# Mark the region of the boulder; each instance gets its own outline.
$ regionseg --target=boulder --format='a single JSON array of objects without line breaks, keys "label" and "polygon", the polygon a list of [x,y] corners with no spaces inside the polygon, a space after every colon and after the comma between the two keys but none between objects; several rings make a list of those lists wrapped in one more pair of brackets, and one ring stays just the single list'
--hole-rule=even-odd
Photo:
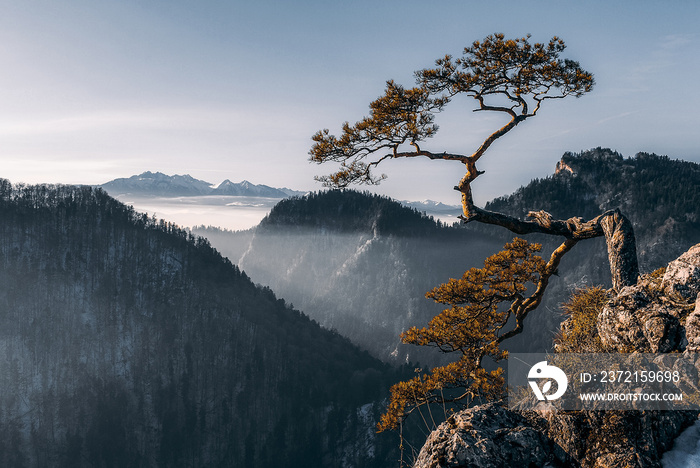
[{"label": "boulder", "polygon": [[679,295],[686,300],[694,300],[700,292],[700,244],[696,244],[678,258],[669,264],[664,275],[662,283],[662,287],[666,294],[672,296],[675,294]]},{"label": "boulder", "polygon": [[467,409],[453,415],[430,434],[415,463],[413,468],[498,468],[506,466],[542,467],[554,458],[551,442],[544,433],[529,424],[523,416],[494,403]]},{"label": "boulder", "polygon": [[700,294],[698,294],[693,312],[687,317],[685,327],[687,342],[688,342],[686,351],[691,352],[700,352]]},{"label": "boulder", "polygon": [[605,306],[599,315],[597,324],[600,337],[603,344],[608,349],[623,352],[670,352],[679,349],[683,340],[683,329],[678,317],[679,313],[671,307],[653,297],[649,291],[649,285],[643,281],[636,285],[623,288],[618,295]]},{"label": "boulder", "polygon": [[661,459],[663,453],[671,448],[676,437],[697,419],[696,411],[539,411],[539,416],[546,421],[545,430],[557,451],[565,454],[575,461],[570,466],[578,465],[588,468],[612,468],[617,467],[640,468],[662,468]]},{"label": "boulder", "polygon": [[[555,411],[550,408],[519,412],[509,410],[495,403],[468,409],[454,415],[432,432],[415,462],[414,468],[485,468],[508,466],[536,467],[547,466],[579,466],[598,468],[625,466],[633,468],[661,468],[661,455],[671,447],[678,434],[697,419],[698,411]],[[597,331],[604,347],[610,351],[629,352],[666,353],[674,351],[700,352],[700,243],[669,264],[662,279],[654,275],[646,275],[635,285],[622,288],[616,296],[604,306],[598,316]],[[691,384],[687,390],[694,394],[700,385]],[[699,359],[693,367],[700,371]]]},{"label": "boulder", "polygon": [[700,306],[696,306],[694,312],[687,317],[685,331],[681,323],[683,317],[688,314],[688,303],[696,299],[700,291],[700,244],[697,244],[668,265],[660,284],[650,277],[640,280],[636,285],[623,288],[616,297],[604,307],[598,318],[598,330],[603,345],[609,349],[621,352],[668,352],[682,350],[686,347],[686,338],[689,347],[694,350],[700,349]]},{"label": "boulder", "polygon": [[623,466],[631,468],[661,468],[661,455],[671,448],[676,437],[697,419],[697,412],[691,411],[556,411],[548,408],[519,412],[513,411],[497,404],[493,403],[467,409],[455,414],[431,433],[412,468],[481,468],[520,467],[566,467],[611,468]]}]

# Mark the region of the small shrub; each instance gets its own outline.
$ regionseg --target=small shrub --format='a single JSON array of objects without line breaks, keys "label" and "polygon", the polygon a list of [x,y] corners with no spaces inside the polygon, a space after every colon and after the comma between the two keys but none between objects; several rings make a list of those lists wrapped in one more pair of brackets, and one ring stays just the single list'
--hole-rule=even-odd
[{"label": "small shrub", "polygon": [[563,322],[560,330],[555,339],[555,348],[557,352],[586,353],[605,352],[597,330],[597,317],[610,298],[609,291],[601,287],[596,286],[579,289],[572,294],[569,300],[562,305],[563,313],[569,317]]}]

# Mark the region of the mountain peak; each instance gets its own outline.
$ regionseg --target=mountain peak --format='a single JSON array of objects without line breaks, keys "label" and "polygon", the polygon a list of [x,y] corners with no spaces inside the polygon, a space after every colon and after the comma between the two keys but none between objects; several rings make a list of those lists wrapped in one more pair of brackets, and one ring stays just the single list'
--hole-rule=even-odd
[{"label": "mountain peak", "polygon": [[557,162],[555,170],[555,175],[564,174],[569,174],[574,175],[575,173],[574,169],[564,161],[564,157],[561,160]]},{"label": "mountain peak", "polygon": [[[532,210],[545,210],[557,219],[567,219],[573,216],[591,219],[608,210],[619,209],[634,225],[641,265],[651,252],[673,249],[680,245],[678,237],[697,233],[697,209],[700,199],[700,164],[642,152],[632,157],[624,157],[619,153],[608,149],[596,148],[576,154],[565,153],[558,165],[556,174],[542,179],[535,179],[512,194],[494,199],[486,205],[486,209],[523,218]],[[670,218],[683,224],[673,228]]]},{"label": "mountain peak", "polygon": [[405,206],[394,200],[384,196],[346,189],[313,192],[300,197],[288,198],[275,205],[268,216],[261,222],[260,228],[269,230],[297,228],[322,227],[331,231],[344,232],[376,232],[384,234],[415,235],[426,235],[441,230],[441,225],[431,218],[410,207]]},{"label": "mountain peak", "polygon": [[160,172],[155,172],[148,171],[126,178],[121,178],[115,179],[100,186],[109,193],[114,195],[125,194],[135,194],[153,196],[190,196],[203,195],[207,193],[211,190],[211,184],[205,181],[196,179],[188,174],[169,176]]},{"label": "mountain peak", "polygon": [[145,171],[143,173],[126,178],[119,178],[98,186],[115,196],[127,194],[146,196],[169,197],[217,195],[257,197],[276,198],[280,199],[303,193],[285,189],[279,189],[263,185],[257,185],[245,180],[240,183],[235,183],[227,179],[217,185],[206,181],[197,179],[188,174],[170,176],[160,172]]},{"label": "mountain peak", "polygon": [[156,177],[158,178],[162,178],[169,177],[164,174],[160,172],[155,172],[147,171],[137,175],[133,176],[128,179],[132,179],[136,178],[139,179],[148,178],[152,178]]},{"label": "mountain peak", "polygon": [[228,179],[227,178],[219,184],[212,187],[217,190],[220,189],[234,185],[236,185]]}]

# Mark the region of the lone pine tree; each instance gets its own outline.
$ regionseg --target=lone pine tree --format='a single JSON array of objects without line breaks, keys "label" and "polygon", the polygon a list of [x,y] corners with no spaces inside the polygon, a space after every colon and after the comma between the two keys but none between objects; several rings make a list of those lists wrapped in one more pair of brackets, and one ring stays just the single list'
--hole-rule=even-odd
[{"label": "lone pine tree", "polygon": [[[535,254],[541,247],[517,238],[500,253],[487,259],[483,269],[472,269],[463,276],[429,292],[427,296],[450,307],[432,320],[427,328],[409,330],[401,336],[404,342],[438,347],[442,352],[462,352],[459,362],[431,370],[430,374],[394,386],[388,411],[379,429],[396,428],[412,409],[434,402],[452,401],[479,394],[494,397],[503,384],[499,372],[487,373],[480,364],[485,355],[499,360],[503,355],[498,346],[502,341],[522,332],[524,320],[540,303],[550,277],[555,273],[561,258],[581,240],[605,236],[614,290],[635,284],[639,273],[634,235],[631,223],[618,209],[607,211],[586,222],[580,216],[558,221],[545,211],[530,211],[526,220],[477,207],[473,201],[471,184],[483,173],[476,165],[493,143],[527,119],[536,116],[546,101],[581,96],[592,90],[595,78],[575,61],[560,57],[566,46],[560,38],[554,37],[547,43],[531,43],[527,37],[506,40],[503,34],[492,34],[464,49],[462,57],[446,56],[437,60],[434,67],[416,71],[416,87],[406,88],[390,80],[383,95],[371,102],[369,115],[353,125],[345,122],[339,137],[325,129],[314,134],[309,160],[318,163],[334,162],[340,165],[337,172],[316,178],[328,187],[345,187],[351,184],[378,184],[387,176],[374,173],[378,165],[390,159],[419,157],[460,162],[466,170],[454,188],[460,193],[462,209],[461,220],[465,223],[477,222],[501,226],[517,234],[543,233],[563,238],[563,243],[552,252],[547,262]],[[476,110],[506,115],[509,121],[488,136],[472,154],[438,152],[427,150],[423,143],[437,134],[435,116],[459,94],[476,100]],[[444,388],[466,388],[455,397],[445,397]],[[528,283],[532,283],[533,293],[525,298]],[[504,311],[498,307],[502,303],[508,305]]]}]

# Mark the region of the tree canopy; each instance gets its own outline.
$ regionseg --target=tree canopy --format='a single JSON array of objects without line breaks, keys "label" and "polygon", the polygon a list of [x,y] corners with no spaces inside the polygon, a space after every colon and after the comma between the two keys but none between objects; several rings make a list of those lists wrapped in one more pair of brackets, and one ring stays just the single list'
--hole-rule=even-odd
[{"label": "tree canopy", "polygon": [[[545,101],[573,96],[578,97],[591,91],[595,82],[592,74],[583,69],[576,61],[560,57],[566,46],[563,40],[555,36],[547,43],[530,43],[529,36],[507,40],[503,34],[495,33],[465,48],[462,57],[456,59],[449,55],[437,60],[434,67],[415,72],[417,86],[407,89],[391,80],[387,82],[385,93],[370,104],[370,115],[352,125],[343,123],[341,136],[332,135],[327,128],[312,136],[314,143],[310,151],[310,161],[318,163],[334,162],[341,164],[337,172],[316,178],[327,187],[344,187],[350,184],[378,184],[387,176],[374,174],[375,168],[385,160],[403,157],[420,157],[456,161],[465,165],[466,171],[454,188],[461,193],[462,219],[465,223],[474,221],[502,226],[517,234],[540,233],[562,236],[570,241],[606,236],[614,290],[636,283],[638,272],[634,235],[629,221],[617,210],[610,210],[588,221],[578,217],[558,221],[545,211],[529,212],[527,221],[474,206],[471,184],[482,173],[475,165],[492,144],[523,121],[536,115]],[[436,134],[435,115],[460,93],[471,97],[479,103],[474,111],[489,111],[503,113],[509,117],[509,121],[489,135],[474,152],[461,154],[429,151],[420,145]]]},{"label": "tree canopy", "polygon": [[[545,101],[570,96],[578,97],[590,91],[594,84],[593,75],[581,68],[577,61],[559,58],[566,46],[560,38],[554,37],[547,43],[530,43],[529,36],[516,39],[506,39],[503,34],[494,34],[465,48],[462,57],[456,59],[448,55],[436,61],[436,67],[416,71],[417,86],[407,89],[391,80],[387,82],[385,93],[370,104],[370,115],[351,125],[346,121],[338,138],[327,129],[317,132],[313,137],[314,144],[310,151],[311,161],[321,163],[330,161],[340,163],[340,168],[336,173],[316,178],[329,187],[344,187],[352,183],[377,184],[387,176],[374,174],[373,169],[386,159],[423,156],[428,158],[459,161],[467,165],[467,171],[458,188],[467,199],[463,201],[466,217],[472,202],[469,185],[480,173],[474,165],[497,138],[501,137],[521,122],[536,115]],[[507,114],[510,119],[506,124],[488,136],[476,151],[470,155],[428,151],[418,144],[436,135],[435,115],[456,96],[461,94],[471,97],[479,103],[476,111],[493,111]]]},{"label": "tree canopy", "polygon": [[[564,237],[563,243],[552,252],[548,262],[534,254],[542,247],[517,238],[501,252],[487,259],[483,269],[470,269],[460,280],[452,280],[429,292],[426,296],[451,307],[437,316],[423,329],[411,328],[401,336],[405,343],[436,347],[443,352],[462,353],[459,360],[392,387],[392,399],[378,429],[398,428],[408,414],[426,404],[452,402],[478,396],[495,397],[503,384],[499,371],[487,372],[480,363],[487,355],[497,361],[504,356],[499,346],[502,341],[522,332],[524,320],[540,303],[551,276],[555,274],[561,259],[579,240],[602,236],[606,238],[614,289],[635,284],[638,276],[636,249],[632,225],[619,210],[607,211],[586,222],[580,216],[558,221],[545,211],[528,212],[529,221],[475,207],[470,184],[482,173],[475,165],[494,142],[525,120],[537,115],[545,101],[580,96],[592,90],[595,78],[575,61],[561,57],[566,45],[556,36],[547,43],[530,43],[529,36],[509,40],[497,33],[466,47],[459,59],[448,55],[437,60],[434,67],[416,71],[416,87],[405,88],[391,80],[387,82],[385,93],[370,104],[370,115],[352,125],[343,123],[341,136],[332,135],[326,128],[313,136],[310,160],[317,163],[335,162],[340,165],[337,172],[316,178],[328,187],[345,187],[351,183],[378,184],[387,176],[373,172],[378,165],[389,159],[416,157],[454,161],[464,164],[466,171],[454,188],[461,193],[463,223],[479,222],[501,226],[517,234],[542,233]],[[507,115],[507,122],[487,136],[474,152],[461,154],[429,151],[423,143],[437,134],[436,115],[458,95],[465,95],[476,100],[476,112],[489,111]],[[527,291],[535,289],[527,298]]]}]

